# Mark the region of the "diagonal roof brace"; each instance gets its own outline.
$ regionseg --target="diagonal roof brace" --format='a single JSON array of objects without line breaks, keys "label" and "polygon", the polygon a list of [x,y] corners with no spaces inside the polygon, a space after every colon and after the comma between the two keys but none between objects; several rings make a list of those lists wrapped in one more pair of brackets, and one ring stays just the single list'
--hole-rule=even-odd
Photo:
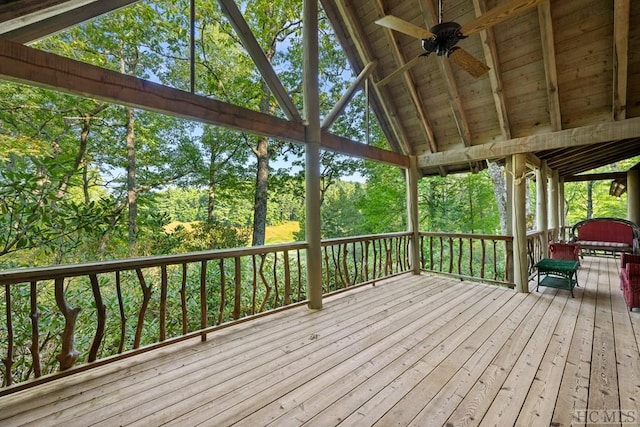
[{"label": "diagonal roof brace", "polygon": [[335,121],[343,112],[345,108],[351,100],[356,91],[361,85],[363,81],[369,77],[377,65],[377,61],[370,61],[365,67],[332,110],[324,119],[320,127],[325,130],[331,127]]},{"label": "diagonal roof brace", "polygon": [[302,122],[302,119],[292,100],[286,91],[265,54],[236,4],[234,0],[218,0],[222,10],[233,26],[241,40],[245,48],[254,61],[272,93],[289,120],[298,122]]}]

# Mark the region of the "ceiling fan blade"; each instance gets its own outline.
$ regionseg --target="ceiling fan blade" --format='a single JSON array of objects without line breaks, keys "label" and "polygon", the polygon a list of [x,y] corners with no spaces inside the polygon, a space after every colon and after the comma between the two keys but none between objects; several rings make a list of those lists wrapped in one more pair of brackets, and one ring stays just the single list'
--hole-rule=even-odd
[{"label": "ceiling fan blade", "polygon": [[416,65],[418,61],[423,55],[422,53],[406,63],[378,82],[377,81],[377,86],[384,86],[395,78],[411,68]]},{"label": "ceiling fan blade", "polygon": [[449,57],[452,61],[458,65],[474,77],[478,78],[488,72],[489,68],[484,64],[463,49],[459,48],[454,50]]},{"label": "ceiling fan blade", "polygon": [[506,20],[520,15],[542,2],[544,0],[511,0],[500,4],[477,18],[469,22],[461,27],[461,32],[466,36],[491,27]]},{"label": "ceiling fan blade", "polygon": [[387,15],[382,18],[375,21],[375,23],[382,26],[405,34],[414,37],[421,39],[427,39],[433,37],[433,33],[426,29],[415,25],[392,15]]}]

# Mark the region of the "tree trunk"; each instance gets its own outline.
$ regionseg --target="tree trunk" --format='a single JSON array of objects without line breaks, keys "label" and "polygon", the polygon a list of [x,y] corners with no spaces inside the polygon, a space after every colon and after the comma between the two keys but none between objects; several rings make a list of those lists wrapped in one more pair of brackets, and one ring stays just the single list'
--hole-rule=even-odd
[{"label": "tree trunk", "polygon": [[498,165],[494,162],[488,161],[488,173],[493,185],[494,194],[498,210],[500,221],[501,233],[506,236],[507,230],[507,211],[506,188],[506,182],[504,174],[504,168]]},{"label": "tree trunk", "polygon": [[137,255],[137,236],[138,232],[137,219],[137,205],[136,178],[136,163],[135,140],[134,125],[135,127],[135,116],[133,108],[127,108],[126,144],[127,152],[127,188],[128,212],[128,239],[130,255],[134,256]]},{"label": "tree trunk", "polygon": [[215,196],[215,160],[216,156],[214,151],[212,147],[210,156],[208,188],[207,216],[207,221],[209,225],[213,224],[214,220]]},{"label": "tree trunk", "polygon": [[[268,189],[269,167],[269,151],[268,138],[264,137],[260,137],[254,152],[257,158],[256,185],[254,200],[254,212],[253,227],[252,246],[257,246],[264,245],[266,232]],[[273,115],[275,110],[271,102],[271,93],[266,83],[263,81],[262,86],[262,99],[260,103],[260,112]],[[267,51],[267,57],[270,61],[274,53],[273,51]]]},{"label": "tree trunk", "polygon": [[257,246],[264,245],[265,241],[266,229],[267,203],[268,191],[269,162],[268,147],[268,140],[265,136],[259,139],[255,152],[257,159],[256,186],[254,201],[254,213],[253,228],[252,245]]}]

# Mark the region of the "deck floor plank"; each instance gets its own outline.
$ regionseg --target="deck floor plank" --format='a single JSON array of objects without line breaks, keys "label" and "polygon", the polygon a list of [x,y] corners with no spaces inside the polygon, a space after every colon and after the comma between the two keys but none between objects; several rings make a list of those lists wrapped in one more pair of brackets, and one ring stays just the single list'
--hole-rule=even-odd
[{"label": "deck floor plank", "polygon": [[[74,417],[77,422],[94,422],[99,419],[105,425],[118,425],[123,422],[132,422],[139,419],[146,419],[151,423],[167,421],[174,417],[179,407],[190,409],[193,405],[211,395],[218,398],[234,392],[243,385],[239,380],[286,366],[300,354],[306,352],[317,356],[315,350],[321,348],[328,339],[319,338],[319,334],[326,335],[327,330],[335,330],[345,336],[385,318],[389,310],[397,306],[409,306],[412,298],[431,291],[420,286],[414,289],[409,287],[405,293],[384,295],[380,299],[350,306],[342,306],[333,319],[326,316],[311,316],[309,324],[304,328],[295,329],[287,326],[286,321],[281,324],[281,330],[287,334],[279,340],[260,341],[258,336],[245,341],[242,345],[206,347],[211,350],[190,364],[182,363],[180,368],[164,374],[170,382],[172,393],[167,396],[165,387],[158,387],[154,380],[134,384],[125,396],[118,389],[113,393],[110,406],[102,404],[99,411],[81,411],[87,413],[81,417]],[[256,354],[252,349],[261,348],[260,354]],[[361,323],[364,319],[368,319],[368,323]],[[238,372],[243,376],[238,379]]]},{"label": "deck floor plank", "polygon": [[593,334],[597,291],[598,269],[598,258],[591,258],[589,263],[583,262],[579,272],[579,278],[582,288],[580,292],[583,294],[582,302],[571,341],[556,403],[552,420],[553,425],[568,426],[575,422],[574,415],[576,410],[587,410],[593,342]]},{"label": "deck floor plank", "polygon": [[[473,293],[452,300],[448,303],[426,313],[420,310],[415,321],[400,330],[393,336],[388,336],[368,347],[361,345],[361,351],[355,356],[341,363],[336,364],[334,368],[293,390],[281,398],[273,401],[241,421],[240,425],[252,425],[256,422],[272,421],[277,420],[277,424],[284,423],[288,420],[300,421],[303,413],[312,413],[316,407],[321,409],[350,392],[359,383],[368,379],[419,344],[425,345],[423,340],[432,335],[436,328],[444,326],[455,317],[454,307],[458,304],[469,304],[470,297],[479,297],[477,293]],[[286,418],[278,418],[284,414]]]},{"label": "deck floor plank", "polygon": [[[498,310],[500,306],[511,298],[513,292],[501,290],[500,294],[496,296],[492,294],[490,299],[473,299],[467,309],[441,327],[412,350],[396,361],[387,369],[373,376],[351,393],[348,399],[342,399],[328,406],[320,413],[312,418],[308,424],[312,426],[333,425],[341,421],[343,425],[372,425],[391,408],[427,374],[431,371],[473,333],[477,331],[480,324]],[[455,306],[455,313],[464,307]]]},{"label": "deck floor plank", "polygon": [[[465,326],[470,328],[473,324],[478,328],[467,335],[463,343],[455,340],[451,342],[455,346],[448,355],[443,351],[446,347],[439,347],[438,352],[442,357],[434,357],[430,354],[422,359],[417,384],[407,393],[400,396],[394,406],[383,415],[376,423],[380,425],[408,425],[420,412],[424,407],[456,373],[492,335],[502,323],[506,321],[521,302],[519,298],[514,298],[510,295],[508,301],[496,300],[496,305],[483,308],[482,316],[476,316]],[[417,382],[414,377],[410,383]]]},{"label": "deck floor plank", "polygon": [[[473,297],[473,289],[452,298],[429,315],[423,315],[425,307],[421,307],[416,312],[415,307],[407,307],[406,312],[395,313],[382,321],[377,323],[375,328],[365,331],[362,337],[356,340],[352,335],[346,339],[336,341],[326,350],[328,357],[312,365],[302,364],[298,362],[293,366],[286,369],[296,369],[297,374],[282,380],[277,384],[271,379],[263,384],[264,388],[259,395],[250,395],[256,391],[255,383],[244,393],[232,397],[238,403],[237,407],[227,409],[217,417],[223,424],[237,421],[238,417],[248,416],[259,407],[268,405],[274,398],[285,394],[309,382],[313,382],[322,373],[342,363],[347,363],[356,358],[361,351],[372,346],[380,347],[384,350],[392,346],[403,337],[403,328],[408,327],[407,335],[431,327],[430,323],[438,322],[438,316],[443,315],[454,308],[458,304],[468,304],[467,301]],[[200,421],[206,420],[209,414],[200,410],[195,418],[188,418],[187,423],[192,419]],[[483,289],[484,295],[488,295],[495,290]],[[277,377],[279,373],[274,373],[273,378]],[[459,285],[463,290],[465,286]],[[251,401],[246,399],[251,396]],[[204,419],[200,418],[204,414]]]},{"label": "deck floor plank", "polygon": [[429,401],[408,425],[416,427],[432,424],[434,425],[443,425],[451,414],[463,399],[508,340],[525,319],[532,315],[532,308],[543,301],[540,298],[522,294],[523,300],[501,328],[497,329],[490,338],[483,343],[456,373],[451,377],[434,398]]},{"label": "deck floor plank", "polygon": [[446,423],[453,425],[478,425],[502,387],[507,376],[532,336],[539,324],[544,318],[557,291],[550,289],[546,290],[540,294],[531,294],[539,299],[526,322],[521,323],[516,330],[502,347],[497,355],[490,364],[484,370],[473,386],[454,410],[450,413]]},{"label": "deck floor plank", "polygon": [[[516,420],[516,425],[539,426],[550,426],[568,355],[570,343],[575,330],[581,305],[585,291],[595,284],[587,281],[581,270],[577,281],[581,284],[582,292],[574,292],[575,298],[568,299],[547,348],[542,361],[534,378],[525,401]],[[562,292],[558,296],[562,298]]]},{"label": "deck floor plank", "polygon": [[589,389],[588,410],[616,411],[620,409],[614,337],[610,287],[610,280],[607,259],[602,258],[598,264],[598,289],[596,301],[595,321],[591,369]]},{"label": "deck floor plank", "polygon": [[565,426],[582,424],[575,414],[589,410],[597,414],[618,411],[640,421],[640,312],[628,310],[619,287],[619,259],[586,257],[578,273],[580,286],[572,299],[567,291],[548,288],[521,295],[512,290],[431,275],[403,275],[326,298],[323,310],[314,311],[301,307],[285,310],[209,333],[206,343],[196,338],[82,372],[0,398],[0,424],[4,426],[173,425],[259,426],[264,425],[403,425],[544,425]]},{"label": "deck floor plank", "polygon": [[[93,421],[99,420],[100,414],[87,410],[93,401],[100,401],[101,412],[111,413],[115,410],[123,410],[126,405],[120,401],[152,389],[163,395],[163,384],[171,384],[171,388],[175,390],[181,377],[190,372],[198,373],[202,364],[211,365],[211,357],[223,360],[207,369],[223,371],[230,365],[237,364],[243,359],[249,360],[253,357],[249,350],[265,344],[276,342],[285,345],[309,335],[310,328],[323,326],[313,316],[313,312],[299,309],[297,313],[278,313],[266,323],[265,333],[243,334],[251,322],[238,325],[231,330],[226,330],[219,336],[215,335],[210,338],[206,345],[198,345],[199,340],[195,340],[189,351],[170,353],[165,357],[115,372],[116,381],[102,381],[99,376],[89,385],[94,386],[83,390],[82,396],[59,396],[54,405],[65,414],[58,421],[75,418],[80,414],[85,414]],[[408,280],[405,292],[399,288],[383,293],[372,292],[361,294],[357,292],[349,298],[340,298],[331,303],[335,311],[336,318],[367,312],[369,305],[376,307],[413,296],[412,291],[438,294],[442,289],[445,293],[448,288],[441,288],[442,281],[436,282],[432,289],[426,289],[417,281]],[[11,413],[23,413],[22,423],[32,419],[40,412],[33,409],[32,405],[45,402],[33,401],[20,402],[27,408],[23,409],[9,401],[0,418],[8,417]],[[50,409],[45,406],[42,411],[45,416],[50,414]],[[326,319],[328,325],[332,324],[331,319]],[[238,331],[239,339],[233,333]],[[125,385],[120,381],[128,379]],[[74,392],[70,387],[64,390]],[[126,399],[126,404],[133,403]],[[278,356],[281,350],[276,350]]]}]

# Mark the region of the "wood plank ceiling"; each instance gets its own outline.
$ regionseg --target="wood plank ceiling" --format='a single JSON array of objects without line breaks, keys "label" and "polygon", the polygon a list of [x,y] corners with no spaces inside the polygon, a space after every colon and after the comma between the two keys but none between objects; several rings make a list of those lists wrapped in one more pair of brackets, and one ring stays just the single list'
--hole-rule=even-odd
[{"label": "wood plank ceiling", "polygon": [[[472,77],[451,60],[433,54],[415,59],[422,51],[419,39],[380,26],[374,22],[386,15],[393,15],[420,27],[429,28],[438,21],[437,0],[322,0],[322,4],[333,24],[356,71],[374,60],[377,64],[374,75],[377,116],[387,116],[382,121],[387,137],[406,153],[419,156],[422,173],[426,175],[478,169],[477,156],[467,156],[470,160],[445,165],[422,161],[430,153],[457,150],[488,144],[492,147],[508,140],[533,136],[571,129],[584,128],[616,120],[629,129],[631,137],[623,140],[605,140],[589,145],[568,146],[556,149],[543,149],[543,144],[531,144],[530,151],[564,176],[575,174],[640,154],[639,122],[624,120],[640,117],[640,2],[627,0],[539,0],[523,14],[505,21],[460,41],[458,45],[490,67],[489,72],[479,78]],[[509,0],[444,0],[444,21],[453,21],[464,25]],[[399,67],[414,60],[416,64],[404,73],[385,81]],[[485,157],[492,158],[491,150],[485,150]]]},{"label": "wood plank ceiling", "polygon": [[[393,15],[420,27],[429,28],[438,21],[438,0],[320,0],[356,72],[372,79],[371,103],[393,151],[407,155],[416,155],[422,175],[443,174],[482,169],[486,164],[483,159],[499,159],[512,152],[530,152],[559,171],[561,176],[568,176],[640,154],[640,2],[628,0],[519,0],[530,7],[525,12],[461,40],[459,46],[489,67],[489,71],[478,78],[471,76],[451,59],[432,55],[423,58],[420,40],[378,25],[374,22],[386,15]],[[130,0],[101,1],[89,0],[0,0],[0,37],[23,43],[134,2]],[[443,20],[457,22],[464,26],[497,6],[509,4],[512,0],[444,0]],[[386,78],[405,63],[411,65],[405,72]]]}]

